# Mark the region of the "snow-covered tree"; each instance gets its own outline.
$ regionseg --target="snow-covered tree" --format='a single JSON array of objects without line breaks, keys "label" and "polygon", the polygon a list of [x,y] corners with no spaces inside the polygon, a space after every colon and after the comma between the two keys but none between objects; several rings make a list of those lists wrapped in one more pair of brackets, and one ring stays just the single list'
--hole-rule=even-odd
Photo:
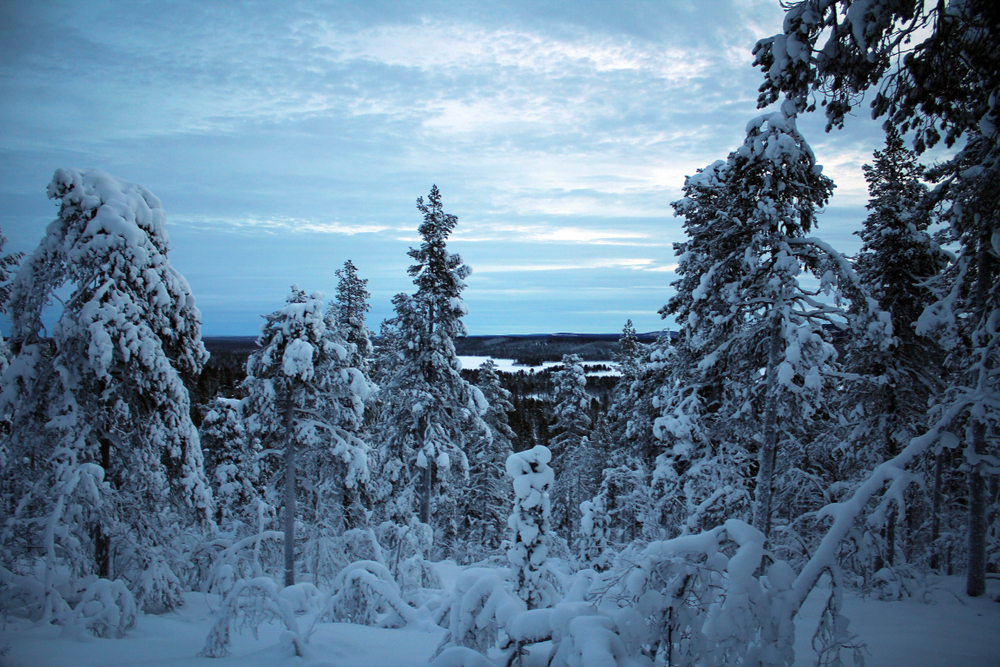
[{"label": "snow-covered tree", "polygon": [[[829,419],[827,410],[836,354],[824,327],[843,320],[843,310],[821,299],[823,295],[852,297],[872,323],[868,330],[871,344],[883,345],[889,319],[878,315],[876,305],[859,290],[858,280],[846,260],[820,240],[806,236],[813,228],[817,209],[825,204],[834,186],[823,174],[810,147],[796,128],[794,106],[787,104],[779,111],[763,115],[748,123],[746,142],[725,161],[719,161],[685,179],[685,198],[673,204],[678,215],[684,216],[688,241],[677,245],[679,260],[677,291],[665,310],[677,318],[687,348],[698,360],[694,371],[703,377],[695,382],[709,392],[722,391],[717,400],[731,441],[757,453],[759,463],[754,502],[754,525],[767,536],[771,526],[776,463],[795,466],[807,456],[811,424]],[[683,405],[685,401],[702,401],[706,397],[698,390],[666,407],[662,428],[669,428],[679,409],[689,416],[694,413]],[[819,280],[818,289],[807,289],[799,277],[805,271]],[[682,418],[676,428],[688,428]]]},{"label": "snow-covered tree", "polygon": [[488,552],[497,550],[502,542],[510,509],[510,488],[505,473],[505,463],[512,451],[513,431],[509,425],[507,414],[513,407],[510,400],[511,394],[502,385],[493,359],[489,359],[478,368],[477,385],[489,406],[482,417],[489,428],[483,437],[471,442],[467,453],[470,461],[470,478],[468,488],[460,494],[459,513],[463,526],[460,532],[463,541],[474,547],[484,549]]},{"label": "snow-covered tree", "polygon": [[[927,405],[941,390],[945,374],[942,350],[935,340],[915,334],[915,324],[921,313],[934,299],[926,283],[944,268],[948,259],[927,232],[932,219],[927,208],[927,188],[921,181],[923,170],[914,153],[906,149],[898,132],[890,126],[887,132],[885,149],[874,153],[874,164],[863,166],[870,193],[869,214],[859,235],[864,243],[854,263],[863,285],[892,319],[893,343],[885,349],[873,348],[859,336],[851,336],[847,342],[846,369],[856,377],[845,396],[851,431],[841,447],[845,479],[854,479],[896,455],[912,438],[927,428]],[[885,529],[884,563],[893,566],[896,549],[896,510],[888,513]],[[925,465],[926,473],[933,474],[934,465]]]},{"label": "snow-covered tree", "polygon": [[[179,581],[170,549],[181,526],[210,521],[213,507],[211,491],[205,476],[198,434],[190,418],[189,397],[182,378],[196,376],[207,356],[200,337],[200,315],[186,281],[170,266],[164,213],[158,199],[141,186],[121,181],[99,170],[59,169],[48,186],[48,196],[60,203],[59,217],[49,225],[39,247],[25,260],[12,285],[9,305],[12,322],[11,349],[15,357],[3,376],[0,410],[10,421],[8,446],[13,464],[3,468],[4,485],[17,504],[3,530],[5,568],[30,567],[39,550],[36,522],[47,516],[54,530],[50,553],[59,553],[74,575],[94,574],[106,579],[124,578],[141,608],[165,608],[179,602]],[[42,325],[42,310],[57,300],[62,308],[50,334]],[[89,480],[86,493],[80,493],[82,476]]]},{"label": "snow-covered tree", "polygon": [[369,300],[371,295],[367,290],[368,279],[360,279],[356,267],[351,260],[347,260],[343,268],[336,271],[338,282],[335,300],[328,306],[327,321],[328,329],[337,331],[342,339],[353,346],[349,351],[348,365],[357,369],[369,377],[368,359],[373,351],[371,332],[366,325],[366,315],[370,308]]},{"label": "snow-covered tree", "polygon": [[387,504],[384,515],[404,526],[416,508],[421,522],[450,523],[455,517],[437,517],[432,501],[435,496],[454,497],[441,485],[451,486],[455,477],[464,481],[468,472],[467,445],[475,439],[486,435],[488,428],[481,416],[487,406],[482,393],[461,377],[461,365],[455,352],[454,339],[467,333],[462,318],[468,311],[460,296],[471,270],[458,255],[447,252],[446,241],[457,223],[456,216],[444,212],[439,190],[433,186],[427,201],[418,197],[417,206],[424,218],[419,230],[423,243],[417,248],[410,248],[409,255],[415,262],[408,271],[418,289],[414,295],[399,294],[395,298],[396,362],[384,384],[381,417],[383,477],[390,486],[382,491]]},{"label": "snow-covered tree", "polygon": [[307,294],[294,285],[284,307],[268,315],[257,344],[261,347],[247,361],[247,402],[250,430],[261,437],[267,448],[281,453],[282,458],[285,571],[285,586],[295,584],[295,522],[298,515],[297,505],[298,487],[303,486],[315,491],[314,485],[323,467],[340,463],[343,473],[335,478],[336,486],[351,489],[368,476],[368,447],[358,436],[364,413],[364,402],[368,397],[369,385],[361,372],[347,365],[347,349],[328,335],[322,313],[322,293]]},{"label": "snow-covered tree", "polygon": [[609,521],[603,496],[599,495],[589,501],[585,501],[580,505],[581,517],[579,535],[576,545],[581,565],[602,572],[610,568],[612,564],[613,556],[609,543]]},{"label": "snow-covered tree", "polygon": [[630,318],[624,326],[619,342],[619,350],[616,356],[624,382],[630,382],[635,379],[639,371],[639,365],[642,353],[642,347],[636,337],[636,331]]},{"label": "snow-covered tree", "polygon": [[748,471],[750,456],[743,441],[730,430],[730,413],[723,409],[725,380],[712,369],[701,370],[698,366],[699,358],[690,347],[685,330],[669,346],[662,340],[653,348],[654,355],[647,364],[650,373],[658,380],[650,406],[636,413],[636,427],[643,424],[657,444],[655,458],[647,464],[651,469],[648,508],[645,514],[645,531],[648,536],[661,539],[717,526],[729,518],[749,519]]},{"label": "snow-covered tree", "polygon": [[[0,313],[6,313],[11,290],[10,282],[15,269],[23,257],[23,253],[14,253],[12,254],[0,254],[0,307]],[[10,359],[10,352],[5,340],[0,335],[0,376],[6,370]],[[8,239],[4,234],[0,231],[0,253]],[[0,448],[0,465],[4,465],[5,459],[2,448]]]},{"label": "snow-covered tree", "polygon": [[670,383],[677,357],[667,332],[663,332],[649,345],[638,346],[638,356],[630,363],[621,358],[622,374],[612,393],[609,408],[603,424],[599,424],[597,431],[607,442],[608,460],[602,475],[600,494],[604,499],[611,520],[613,540],[629,543],[642,536],[648,539],[661,537],[669,521],[665,521],[659,507],[666,499],[655,497],[653,474],[663,443],[654,435],[654,423],[661,415],[660,394]]},{"label": "snow-covered tree", "polygon": [[507,556],[511,566],[512,584],[517,595],[532,609],[546,607],[554,602],[554,589],[546,577],[545,563],[547,559],[550,524],[551,501],[548,495],[554,480],[554,471],[548,464],[551,460],[551,454],[548,448],[539,445],[530,450],[512,454],[506,461],[507,474],[513,479],[514,507],[507,523],[514,534],[507,547]]},{"label": "snow-covered tree", "polygon": [[598,456],[590,437],[592,426],[590,415],[591,398],[586,388],[587,380],[583,365],[579,356],[572,354],[563,356],[561,368],[553,374],[554,401],[552,429],[554,434],[550,441],[550,447],[553,452],[553,468],[556,473],[556,484],[552,492],[554,502],[553,528],[564,532],[564,536],[572,536],[579,521],[577,509],[582,501],[596,494],[604,464],[603,458]]},{"label": "snow-covered tree", "polygon": [[[755,61],[765,75],[758,104],[765,106],[784,94],[798,110],[812,110],[818,97],[825,108],[829,127],[839,126],[869,88],[879,88],[872,105],[874,117],[884,116],[903,133],[913,130],[917,153],[943,140],[948,147],[966,139],[956,155],[927,174],[939,183],[933,195],[946,206],[944,217],[960,250],[949,275],[951,285],[921,321],[920,331],[938,330],[937,336],[956,341],[948,332],[961,328],[967,351],[958,351],[964,362],[952,355],[955,372],[939,414],[948,419],[970,416],[965,449],[969,472],[969,561],[967,590],[971,596],[985,593],[986,545],[986,475],[990,473],[997,444],[991,434],[997,421],[996,379],[998,334],[1000,255],[992,241],[998,227],[998,194],[1000,187],[1000,74],[995,3],[990,0],[952,0],[930,3],[907,0],[875,3],[846,0],[808,0],[788,5],[782,34],[758,41]],[[903,50],[900,45],[915,41],[915,45]]]},{"label": "snow-covered tree", "polygon": [[261,477],[257,458],[260,449],[259,442],[248,435],[244,421],[244,401],[218,397],[209,405],[199,430],[204,457],[206,474],[212,485],[216,506],[215,520],[220,527],[231,525],[238,530],[243,525],[255,530],[257,510],[254,505],[262,499],[258,484]]}]

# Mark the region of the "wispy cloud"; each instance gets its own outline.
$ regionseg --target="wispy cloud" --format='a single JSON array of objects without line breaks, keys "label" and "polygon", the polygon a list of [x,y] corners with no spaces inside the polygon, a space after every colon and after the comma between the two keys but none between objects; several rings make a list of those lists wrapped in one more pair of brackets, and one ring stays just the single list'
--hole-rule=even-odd
[{"label": "wispy cloud", "polygon": [[[113,0],[102,3],[3,3],[0,8],[0,190],[6,195],[0,223],[14,250],[31,250],[53,212],[43,188],[55,167],[95,166],[148,187],[164,201],[177,264],[190,274],[201,301],[225,315],[205,314],[217,332],[227,323],[251,333],[272,303],[253,306],[254,299],[279,299],[292,281],[332,293],[335,268],[353,258],[378,296],[409,289],[406,248],[420,242],[414,199],[436,182],[444,194],[445,208],[461,218],[450,242],[475,269],[466,293],[472,326],[494,331],[516,314],[532,329],[620,329],[614,316],[649,310],[645,328],[654,328],[675,267],[671,244],[684,238],[669,202],[680,197],[683,178],[740,146],[747,119],[753,115],[759,75],[750,65],[753,41],[781,29],[779,3],[753,0],[543,3],[521,0],[502,3],[288,2],[125,3]],[[803,121],[818,157],[840,186],[820,229],[825,238],[850,239],[850,225],[861,220],[867,191],[859,167],[882,142],[876,127],[830,135]],[[377,318],[388,314],[387,298],[374,309]]]}]

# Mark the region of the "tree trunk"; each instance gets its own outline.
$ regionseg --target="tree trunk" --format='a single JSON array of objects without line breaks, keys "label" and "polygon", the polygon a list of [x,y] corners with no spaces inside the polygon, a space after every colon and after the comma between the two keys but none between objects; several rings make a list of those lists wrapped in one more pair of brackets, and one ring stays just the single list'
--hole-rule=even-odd
[{"label": "tree trunk", "polygon": [[[884,436],[885,440],[884,447],[884,461],[889,461],[897,456],[896,443],[892,431],[893,420],[891,416],[896,414],[897,405],[895,392],[890,389],[890,394]],[[886,559],[888,566],[892,567],[895,562],[896,540],[896,521],[899,507],[890,508],[886,530]]]},{"label": "tree trunk", "polygon": [[284,501],[285,508],[284,523],[285,586],[292,586],[295,582],[295,530],[296,496],[295,492],[296,478],[296,446],[294,434],[294,419],[293,414],[292,391],[288,390],[286,399],[285,414],[286,441],[285,446],[285,478]]},{"label": "tree trunk", "polygon": [[756,483],[756,499],[754,510],[753,525],[767,537],[769,533],[772,507],[772,489],[775,466],[778,434],[777,429],[778,396],[777,389],[777,370],[781,353],[782,338],[781,334],[782,320],[776,315],[772,324],[769,355],[766,376],[765,400],[766,404],[763,431],[763,441],[759,454],[759,468]]},{"label": "tree trunk", "polygon": [[[986,538],[986,514],[985,481],[982,471],[981,457],[986,455],[986,425],[981,416],[977,416],[973,410],[972,421],[972,449],[977,461],[972,462],[969,474],[969,545],[967,587],[967,594],[974,597],[985,594]],[[979,321],[979,327],[984,326],[987,318],[987,297],[991,284],[991,270],[988,249],[990,245],[989,229],[984,225],[979,240],[977,259],[977,274],[975,316]],[[982,390],[990,382],[988,375],[990,371],[988,357],[984,354],[980,361],[977,380]],[[981,348],[983,342],[978,335],[973,341],[974,348]],[[979,355],[980,349],[974,349],[973,353]],[[979,336],[986,336],[985,331]]]},{"label": "tree trunk", "polygon": [[[111,551],[110,538],[101,520],[99,518],[97,523],[93,528],[92,534],[94,542],[96,571],[99,577],[105,579],[111,579]],[[114,479],[110,469],[111,463],[111,440],[103,436],[99,441],[100,445],[101,465],[105,472],[105,478],[110,484],[114,485]]]},{"label": "tree trunk", "polygon": [[943,459],[944,455],[943,451],[937,454],[935,462],[935,473],[932,506],[931,541],[931,553],[930,568],[938,571],[941,567],[940,545],[938,543],[940,536],[940,518],[942,495]]},{"label": "tree trunk", "polygon": [[431,462],[429,459],[426,466],[423,470],[421,475],[420,490],[420,513],[419,517],[421,522],[426,524],[430,524],[431,497],[432,479]]},{"label": "tree trunk", "polygon": [[[973,465],[969,474],[969,546],[967,588],[967,594],[973,597],[983,595],[986,589],[985,565],[986,525],[985,480],[979,465]],[[986,425],[978,421],[973,423],[973,449],[976,455],[985,455],[985,437]]]}]

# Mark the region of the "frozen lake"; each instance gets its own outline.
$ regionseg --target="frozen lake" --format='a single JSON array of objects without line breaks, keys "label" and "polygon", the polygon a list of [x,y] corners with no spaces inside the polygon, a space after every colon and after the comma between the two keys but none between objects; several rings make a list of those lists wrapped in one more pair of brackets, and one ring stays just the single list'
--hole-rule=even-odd
[{"label": "frozen lake", "polygon": [[[509,373],[515,373],[522,371],[527,373],[536,372],[549,368],[561,366],[561,362],[545,362],[541,365],[533,366],[517,365],[515,360],[511,359],[494,358],[487,356],[458,356],[463,369],[474,370],[487,360],[492,358],[499,371]],[[589,377],[616,376],[621,375],[617,370],[586,372]],[[603,365],[608,367],[615,368],[615,362],[609,360],[605,361],[584,361],[585,368],[593,366]]]}]

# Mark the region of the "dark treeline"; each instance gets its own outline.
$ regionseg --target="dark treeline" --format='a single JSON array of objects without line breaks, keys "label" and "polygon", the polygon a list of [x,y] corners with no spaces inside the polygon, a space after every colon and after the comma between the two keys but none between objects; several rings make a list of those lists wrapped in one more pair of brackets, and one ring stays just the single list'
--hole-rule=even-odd
[{"label": "dark treeline", "polygon": [[[519,364],[530,365],[524,359],[533,359],[535,354],[545,358],[537,363],[560,360],[564,354],[575,354],[586,360],[607,362],[619,353],[619,334],[566,334],[516,337],[472,336],[456,339],[456,350],[462,356],[491,356],[517,359]],[[517,437],[513,443],[515,450],[529,449],[536,444],[548,445],[553,404],[552,368],[521,370],[514,373],[497,372],[502,387],[511,393],[513,409],[507,412],[510,425]],[[200,426],[207,407],[216,397],[242,398],[243,394],[242,384],[246,378],[246,361],[257,348],[256,337],[203,337],[204,345],[211,355],[196,382],[190,383],[193,422]],[[610,393],[618,380],[615,376],[588,376],[587,389],[592,397],[591,416],[594,423],[608,411]],[[611,371],[611,365],[605,364],[585,364],[587,372]],[[478,369],[464,369],[462,373],[466,380],[474,383],[478,382]],[[642,342],[653,340],[654,334],[640,334],[635,337]]]}]

